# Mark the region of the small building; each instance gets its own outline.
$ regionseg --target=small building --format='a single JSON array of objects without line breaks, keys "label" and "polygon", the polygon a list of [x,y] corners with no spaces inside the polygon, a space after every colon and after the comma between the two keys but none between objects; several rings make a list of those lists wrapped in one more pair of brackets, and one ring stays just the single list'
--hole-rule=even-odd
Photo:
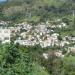
[{"label": "small building", "polygon": [[54,56],[58,57],[62,57],[63,59],[64,55],[63,56],[62,51],[57,51],[53,53],[56,55]]},{"label": "small building", "polygon": [[75,54],[75,47],[69,47],[68,49],[68,53],[71,52]]},{"label": "small building", "polygon": [[70,41],[71,40],[74,44],[75,42],[75,37],[71,37]]},{"label": "small building", "polygon": [[0,29],[0,41],[3,43],[8,43],[6,42],[10,43],[10,36],[11,34],[10,29]]},{"label": "small building", "polygon": [[3,26],[7,25],[7,22],[3,21],[0,21],[0,25],[5,25]]},{"label": "small building", "polygon": [[15,45],[17,43],[24,46],[34,46],[36,43],[36,41],[24,40],[15,40],[14,43]]}]

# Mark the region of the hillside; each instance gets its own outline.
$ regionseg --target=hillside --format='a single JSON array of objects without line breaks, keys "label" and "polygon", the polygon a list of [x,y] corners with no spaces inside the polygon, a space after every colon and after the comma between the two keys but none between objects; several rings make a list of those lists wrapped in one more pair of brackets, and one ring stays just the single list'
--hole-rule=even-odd
[{"label": "hillside", "polygon": [[66,1],[60,0],[8,0],[6,3],[0,6],[1,11],[0,12],[1,15],[0,16],[1,19],[10,20],[14,21],[25,20],[29,22],[36,23],[44,21],[44,22],[48,20],[53,20],[59,18],[64,18],[62,17],[69,18],[69,20],[72,16],[72,13],[75,8],[75,1],[73,0],[64,0]]},{"label": "hillside", "polygon": [[4,0],[6,1],[0,0],[1,1],[0,4],[0,75],[75,75],[75,0]]}]

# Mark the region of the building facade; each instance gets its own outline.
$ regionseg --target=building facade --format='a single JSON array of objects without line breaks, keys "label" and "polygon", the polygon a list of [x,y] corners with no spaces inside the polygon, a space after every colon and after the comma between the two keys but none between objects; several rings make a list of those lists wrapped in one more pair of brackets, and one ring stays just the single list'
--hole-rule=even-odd
[{"label": "building facade", "polygon": [[0,29],[0,42],[5,43],[10,43],[10,36],[11,34],[10,29]]}]

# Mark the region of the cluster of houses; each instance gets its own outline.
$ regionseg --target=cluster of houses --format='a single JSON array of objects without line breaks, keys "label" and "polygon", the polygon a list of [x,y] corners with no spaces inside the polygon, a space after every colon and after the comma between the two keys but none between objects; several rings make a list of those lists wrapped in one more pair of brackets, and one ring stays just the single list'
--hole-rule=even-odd
[{"label": "cluster of houses", "polygon": [[[43,22],[42,24],[38,24],[37,26],[33,26],[28,24],[28,25],[26,23],[21,23],[19,24],[20,26],[19,27],[21,27],[20,29],[21,31],[20,31],[19,38],[15,40],[15,43],[19,43],[20,45],[28,45],[28,46],[33,46],[37,44],[40,44],[41,45],[41,47],[54,46],[54,45],[58,45],[58,36],[60,35],[57,33],[50,34],[51,31],[49,29],[48,30],[46,25]],[[17,25],[18,26],[18,25]],[[23,28],[22,27],[23,27]],[[25,28],[24,27],[25,27]]]},{"label": "cluster of houses", "polygon": [[[72,36],[68,36],[68,35],[64,37],[62,37],[62,40],[60,40],[57,38],[61,35],[57,33],[51,28],[59,27],[57,28],[61,28],[65,27],[67,28],[66,24],[62,22],[62,23],[55,26],[55,25],[53,26],[52,24],[52,27],[50,23],[50,26],[48,22],[46,23],[41,23],[37,25],[28,24],[27,22],[23,22],[21,23],[15,24],[15,27],[11,26],[9,26],[7,25],[11,22],[0,21],[0,43],[4,43],[2,44],[6,43],[10,43],[13,38],[15,38],[14,40],[14,44],[18,43],[18,44],[26,46],[34,46],[38,44],[43,48],[50,47],[50,46],[52,47],[56,46],[61,47],[65,47],[63,46],[68,45],[72,43],[75,43],[75,39],[74,35],[72,38]],[[54,51],[54,55],[57,57],[59,57],[63,58],[64,56],[62,53],[62,51],[56,51],[55,53]],[[68,49],[67,53],[71,53],[69,52],[74,53],[75,53],[75,47],[68,47]],[[49,55],[48,53],[43,53],[43,57],[46,59],[48,59]]]},{"label": "cluster of houses", "polygon": [[[32,24],[28,24],[27,22],[23,22],[21,23],[15,24],[15,27],[12,27],[8,26],[10,27],[5,26],[7,27],[2,27],[2,25],[7,25],[8,23],[7,21],[7,23],[3,21],[0,21],[0,26],[1,24],[0,29],[0,40],[2,43],[6,43],[6,42],[10,43],[11,42],[11,38],[14,37],[15,37],[14,43],[16,44],[17,43],[21,44],[19,45],[33,46],[39,44],[40,44],[40,45],[42,48],[50,46],[52,46],[52,47],[56,45],[57,46],[62,46],[62,47],[66,44],[70,44],[70,41],[66,40],[66,37],[63,38],[64,39],[65,38],[65,40],[58,41],[60,40],[58,38],[59,34],[54,32],[54,30],[50,29],[47,28],[52,25],[46,25],[50,23],[46,22],[48,23],[41,23],[37,25],[33,26]],[[65,23],[62,22],[60,25],[56,25],[60,28],[61,27],[67,27]],[[72,41],[73,42],[75,42],[75,37],[69,37],[68,35],[68,39]]]}]

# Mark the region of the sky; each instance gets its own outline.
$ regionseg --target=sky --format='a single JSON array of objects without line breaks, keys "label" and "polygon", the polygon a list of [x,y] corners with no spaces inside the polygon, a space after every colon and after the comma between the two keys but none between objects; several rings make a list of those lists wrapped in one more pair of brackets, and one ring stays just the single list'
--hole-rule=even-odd
[{"label": "sky", "polygon": [[7,0],[5,0],[0,0],[0,2],[3,2]]}]

